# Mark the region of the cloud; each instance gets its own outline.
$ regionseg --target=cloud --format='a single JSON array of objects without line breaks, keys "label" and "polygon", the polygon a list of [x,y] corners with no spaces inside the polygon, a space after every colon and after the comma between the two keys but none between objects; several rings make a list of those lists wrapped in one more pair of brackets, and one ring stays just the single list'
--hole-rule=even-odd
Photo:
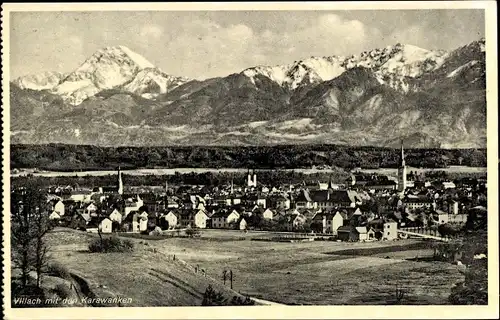
[{"label": "cloud", "polygon": [[430,30],[427,27],[419,25],[411,25],[405,28],[393,31],[387,38],[390,43],[398,43],[414,45],[424,48],[432,48],[434,43],[446,42],[450,41],[450,35],[446,34],[441,35]]},{"label": "cloud", "polygon": [[380,37],[380,31],[374,28],[369,28],[358,20],[346,19],[339,15],[333,14],[324,14],[297,29],[265,29],[257,32],[247,25],[242,23],[224,26],[207,19],[197,19],[185,23],[182,28],[183,32],[175,36],[165,47],[171,57],[183,57],[177,60],[175,70],[200,70],[200,77],[224,76],[260,64],[268,65],[289,63],[293,61],[311,56],[349,55],[358,53],[366,49],[367,43],[375,37]]},{"label": "cloud", "polygon": [[143,38],[148,38],[150,37],[155,39],[160,38],[163,34],[163,29],[160,25],[146,25],[142,27],[139,33],[140,37]]},{"label": "cloud", "polygon": [[183,57],[177,63],[179,68],[203,70],[199,76],[202,77],[211,77],[217,75],[227,75],[233,72],[237,72],[245,63],[249,63],[252,58],[250,54],[251,46],[255,43],[253,30],[249,27],[243,24],[230,25],[225,27],[208,20],[195,20],[186,25],[183,33],[173,38],[167,45],[167,50],[171,56]]},{"label": "cloud", "polygon": [[370,38],[378,36],[381,32],[373,28],[368,28],[361,22],[357,20],[349,20],[335,14],[324,14],[304,28],[293,31],[281,33],[273,33],[268,30],[264,31],[261,35],[262,46],[263,50],[272,51],[294,52],[298,54],[317,55],[321,56],[330,55],[345,55],[354,53],[365,48]]}]

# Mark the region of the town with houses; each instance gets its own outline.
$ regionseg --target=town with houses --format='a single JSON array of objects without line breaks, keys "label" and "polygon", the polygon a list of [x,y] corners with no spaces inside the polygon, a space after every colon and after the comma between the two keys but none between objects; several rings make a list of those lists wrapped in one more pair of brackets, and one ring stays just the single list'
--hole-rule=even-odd
[{"label": "town with houses", "polygon": [[205,229],[261,230],[326,234],[340,241],[359,241],[392,240],[417,233],[437,234],[436,227],[446,223],[465,223],[471,210],[485,215],[487,186],[486,179],[463,178],[455,181],[427,180],[416,174],[407,172],[403,147],[402,145],[397,180],[386,176],[369,174],[353,171],[350,178],[340,183],[331,181],[319,182],[315,185],[264,185],[259,182],[258,172],[249,170],[245,185],[227,185],[211,186],[197,185],[169,186],[167,182],[162,186],[140,187],[127,186],[122,179],[122,172],[118,169],[116,186],[99,186],[86,190],[60,186],[50,187],[49,194],[50,219],[57,225],[82,230],[105,233],[122,232],[150,234],[154,232],[167,232],[186,228]]}]

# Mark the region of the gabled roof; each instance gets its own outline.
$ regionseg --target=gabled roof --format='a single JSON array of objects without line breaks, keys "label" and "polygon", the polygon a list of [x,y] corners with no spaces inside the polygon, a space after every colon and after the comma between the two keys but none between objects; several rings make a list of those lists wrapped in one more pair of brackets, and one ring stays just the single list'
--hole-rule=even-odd
[{"label": "gabled roof", "polygon": [[228,210],[224,208],[225,209],[220,209],[215,212],[211,217],[214,218],[227,218],[232,211],[233,210]]},{"label": "gabled roof", "polygon": [[71,195],[88,195],[92,194],[92,191],[90,190],[73,190],[72,192],[71,190]]},{"label": "gabled roof", "polygon": [[89,222],[91,219],[90,215],[88,214],[83,213],[78,215],[78,216],[82,217],[85,221]]},{"label": "gabled roof", "polygon": [[311,197],[313,201],[318,202],[342,202],[340,203],[354,202],[355,200],[352,195],[349,194],[347,190],[317,190],[312,193]]},{"label": "gabled roof", "polygon": [[366,227],[355,227],[355,229],[358,233],[363,234],[367,233],[368,231]]},{"label": "gabled roof", "polygon": [[407,197],[405,200],[405,202],[410,203],[432,203],[432,200],[426,196],[420,196],[416,197]]},{"label": "gabled roof", "polygon": [[296,202],[312,202],[312,199],[308,191],[303,189],[302,189],[295,199]]},{"label": "gabled roof", "polygon": [[341,216],[343,220],[348,220],[349,218],[349,216],[344,212],[337,211],[338,215],[339,213],[340,215]]},{"label": "gabled roof", "polygon": [[263,214],[265,210],[264,208],[260,207],[254,207],[252,211],[252,213],[257,214]]},{"label": "gabled roof", "polygon": [[324,202],[328,201],[328,190],[316,190],[311,193],[311,197],[314,202]]},{"label": "gabled roof", "polygon": [[338,232],[350,232],[354,229],[350,226],[342,226],[338,228],[337,231]]}]

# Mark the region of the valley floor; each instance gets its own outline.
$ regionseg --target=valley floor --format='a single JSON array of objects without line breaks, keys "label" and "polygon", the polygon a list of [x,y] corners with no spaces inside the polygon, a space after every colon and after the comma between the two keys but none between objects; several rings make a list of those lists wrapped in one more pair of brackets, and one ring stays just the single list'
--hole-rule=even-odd
[{"label": "valley floor", "polygon": [[[137,245],[134,253],[93,254],[86,252],[89,237],[95,236],[71,230],[64,230],[50,235],[55,259],[88,280],[96,288],[105,287],[116,296],[133,298],[132,306],[161,306],[200,305],[203,293],[208,284],[230,295],[236,292],[272,302],[287,304],[312,305],[371,305],[395,303],[396,287],[405,290],[402,304],[446,304],[452,286],[464,278],[455,265],[441,262],[423,262],[405,260],[432,255],[431,249],[415,249],[414,245],[418,240],[405,240],[386,242],[360,243],[344,243],[324,241],[293,243],[251,241],[256,234],[236,231],[214,230],[203,231],[201,238],[175,238],[159,240],[130,239]],[[224,287],[222,279],[222,270],[233,270],[233,291],[229,289],[229,280]],[[198,273],[184,265],[180,259],[199,269]],[[385,247],[384,252],[369,249]],[[360,249],[366,250],[344,251],[348,249]],[[408,250],[400,249],[408,244]],[[201,274],[202,269],[206,272],[206,277]]]}]

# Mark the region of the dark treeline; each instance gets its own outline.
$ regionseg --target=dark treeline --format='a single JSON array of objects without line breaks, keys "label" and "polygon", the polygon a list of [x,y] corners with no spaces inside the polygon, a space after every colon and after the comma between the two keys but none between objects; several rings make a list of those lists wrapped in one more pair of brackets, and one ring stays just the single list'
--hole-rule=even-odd
[{"label": "dark treeline", "polygon": [[[168,182],[169,186],[182,185],[208,185],[212,186],[229,185],[233,182],[237,186],[246,185],[247,172],[232,173],[224,172],[215,172],[193,173],[177,173],[173,175],[132,175],[122,174],[123,182],[125,186],[164,186]],[[349,177],[348,173],[341,169],[337,171],[325,173],[305,174],[299,172],[289,171],[258,171],[258,181],[269,186],[277,186],[291,184],[314,184],[319,181],[326,182],[330,179],[335,182],[339,182],[343,183]],[[117,174],[112,175],[96,176],[68,176],[48,177],[32,176],[32,175],[16,177],[11,177],[11,184],[13,187],[25,185],[27,180],[33,181],[44,187],[55,186],[89,187],[117,185]]]},{"label": "dark treeline", "polygon": [[[179,146],[159,147],[105,147],[86,145],[50,144],[46,145],[11,145],[11,168],[34,168],[57,171],[94,170],[110,170],[120,166],[125,169],[162,167],[163,168],[254,168],[258,169],[287,168],[307,168],[313,166],[335,166],[348,169],[357,167],[368,168],[393,168],[398,166],[400,153],[398,149],[377,147],[356,147],[336,145],[290,145],[268,146],[195,146],[183,147]],[[486,149],[407,149],[405,152],[407,165],[415,167],[441,168],[451,165],[478,166],[486,166]]]}]

